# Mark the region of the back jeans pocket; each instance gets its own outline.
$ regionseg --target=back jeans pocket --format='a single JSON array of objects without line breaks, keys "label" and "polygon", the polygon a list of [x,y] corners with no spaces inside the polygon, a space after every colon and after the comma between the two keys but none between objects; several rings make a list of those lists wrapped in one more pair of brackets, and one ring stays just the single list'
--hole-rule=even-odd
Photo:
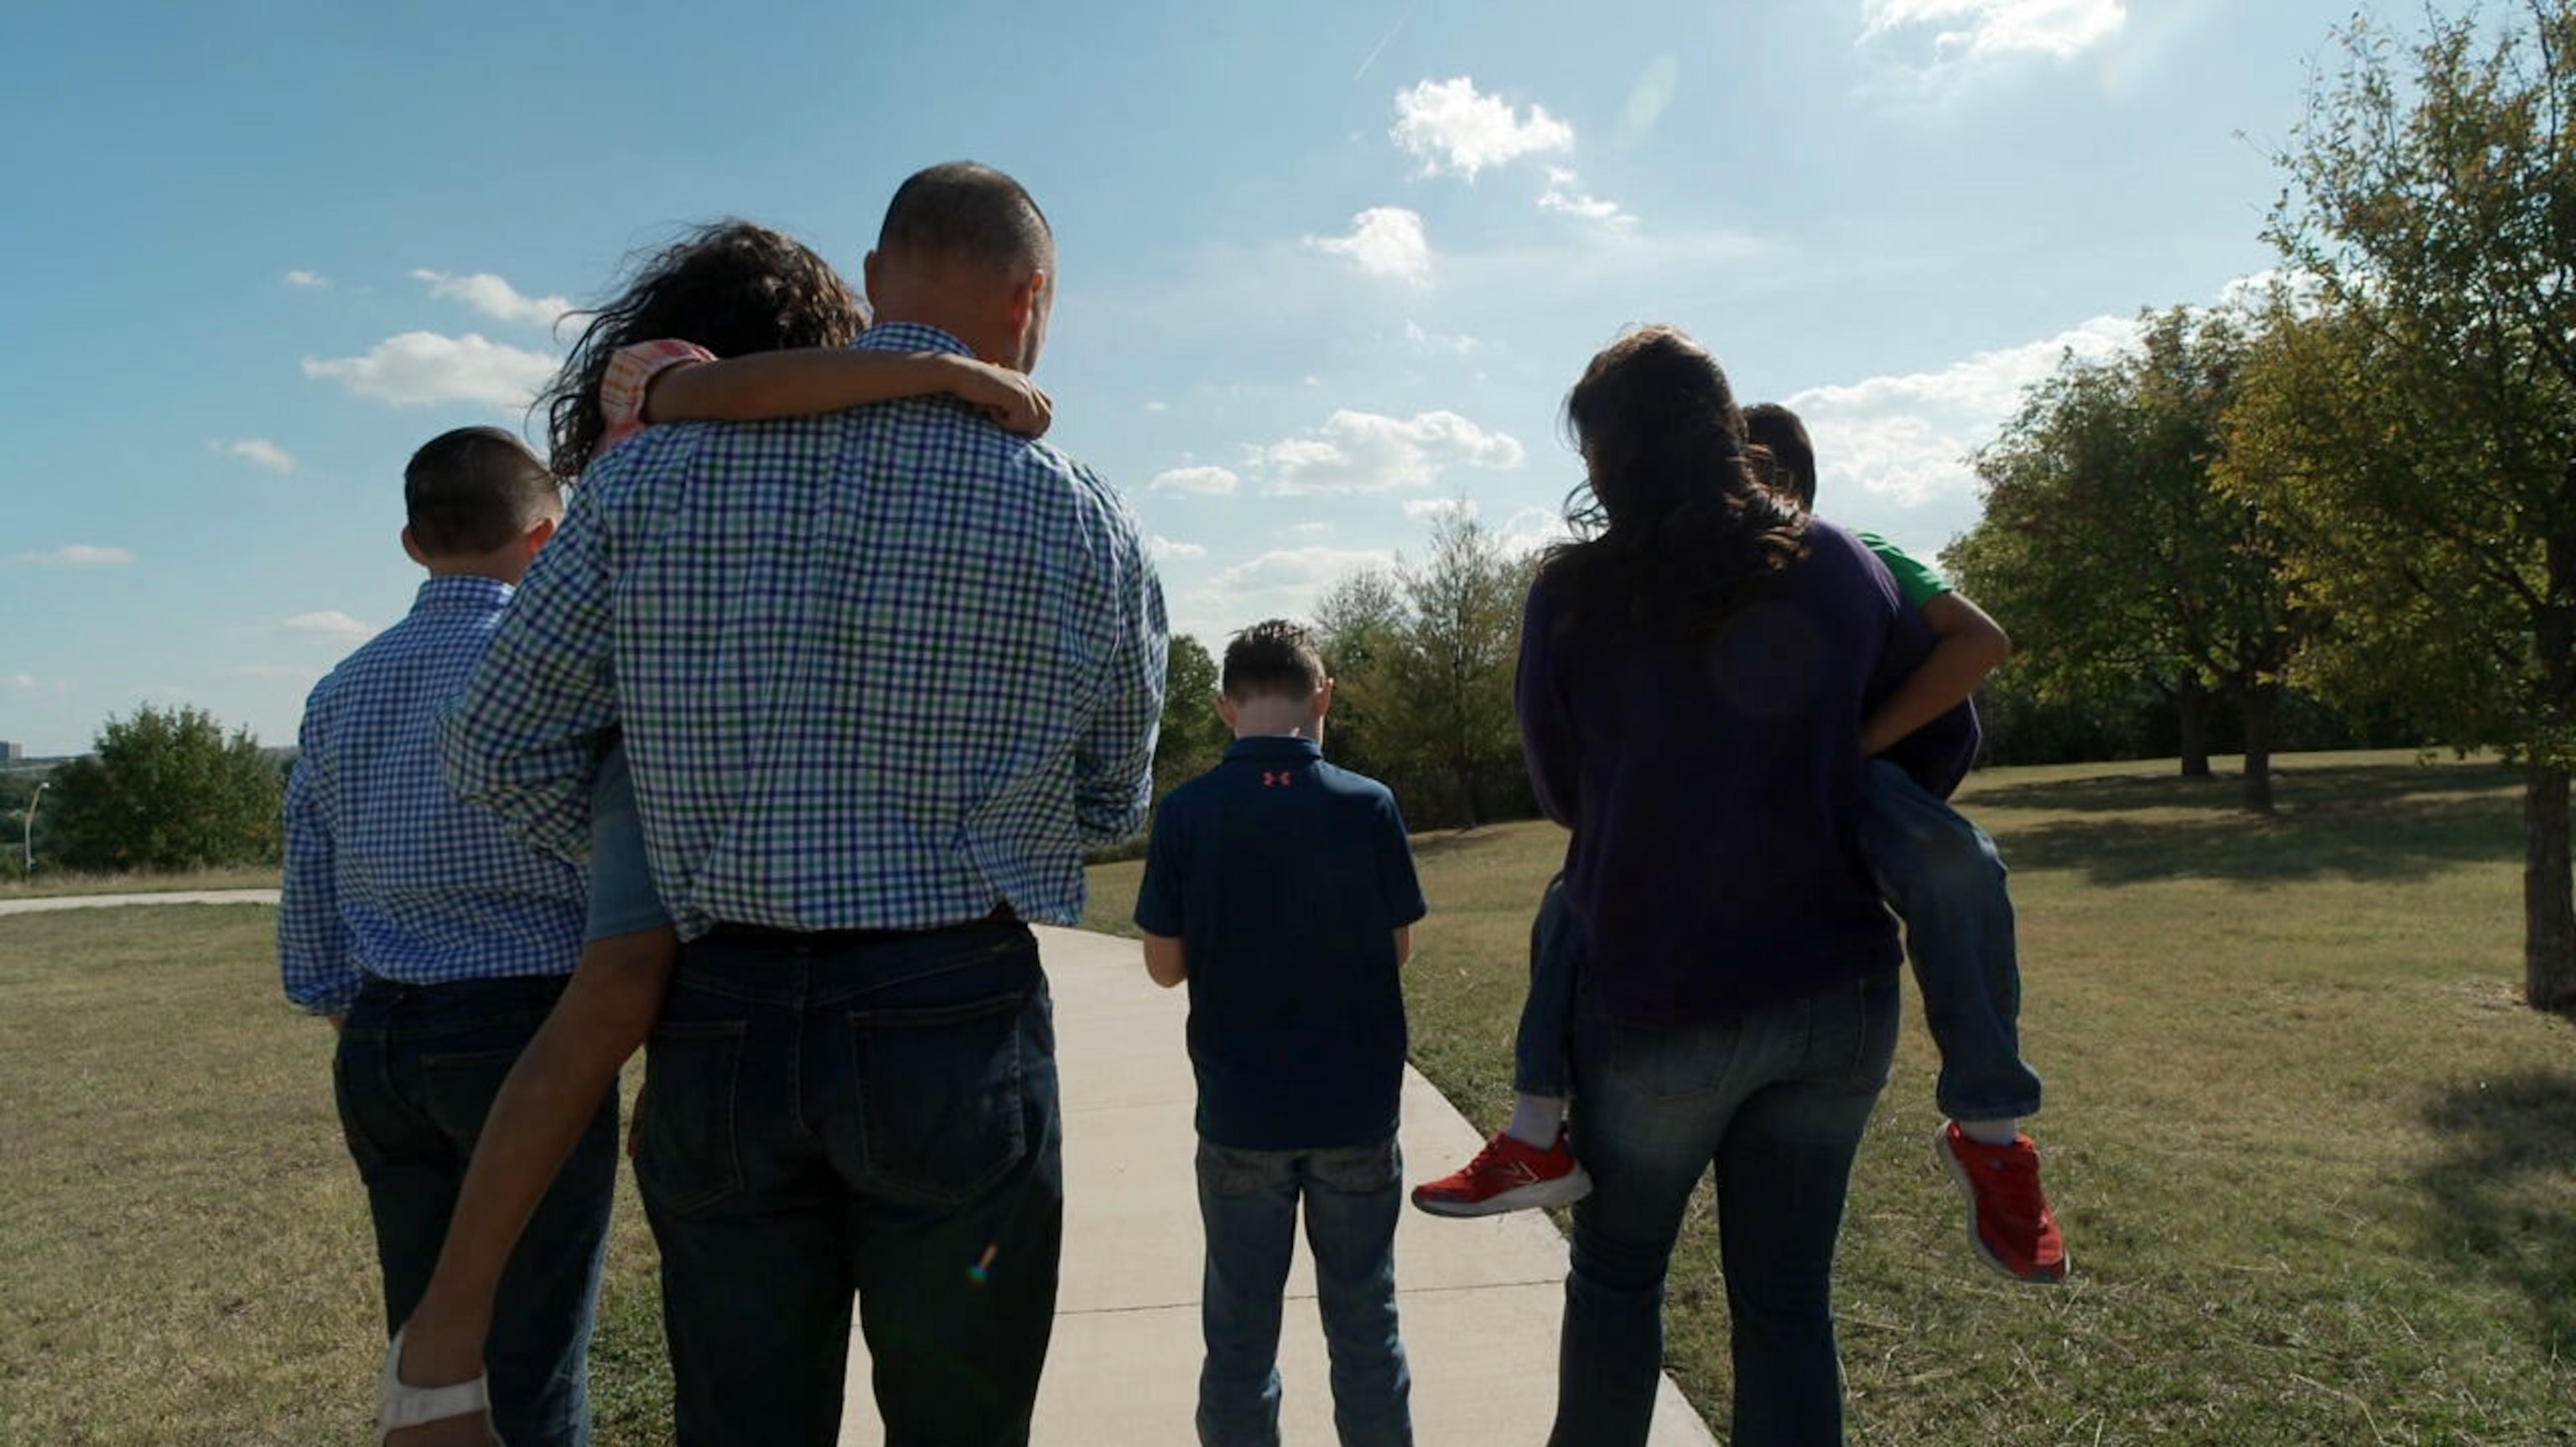
[{"label": "back jeans pocket", "polygon": [[955,1204],[973,1199],[1005,1178],[1027,1155],[1020,1025],[1031,998],[1021,992],[947,1006],[851,1012],[849,1019],[867,1174],[875,1184],[891,1193],[934,1204]]},{"label": "back jeans pocket", "polygon": [[655,1027],[648,1043],[646,1081],[637,1109],[640,1125],[634,1166],[639,1188],[660,1207],[683,1214],[704,1210],[742,1191],[744,1181],[736,1125],[738,1083],[747,1025],[742,1021],[670,1021]]}]

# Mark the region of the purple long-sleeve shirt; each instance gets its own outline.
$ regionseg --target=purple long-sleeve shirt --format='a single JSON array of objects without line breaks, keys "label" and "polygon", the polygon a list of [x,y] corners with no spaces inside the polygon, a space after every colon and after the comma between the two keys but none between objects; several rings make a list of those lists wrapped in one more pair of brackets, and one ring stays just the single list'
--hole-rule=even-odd
[{"label": "purple long-sleeve shirt", "polygon": [[[1851,535],[1819,520],[1807,532],[1809,555],[1777,576],[1712,639],[1692,644],[1642,635],[1610,609],[1567,623],[1561,580],[1543,574],[1527,599],[1516,692],[1527,760],[1543,809],[1573,831],[1565,888],[1584,941],[1583,967],[1610,1019],[1645,1026],[1711,1022],[1829,989],[1901,962],[1895,922],[1881,902],[1857,840],[1864,779],[1858,735],[1865,715],[1928,657],[1936,639],[1918,610],[1904,606],[1886,569]],[[1974,712],[1965,704],[1908,739],[1888,755],[1936,792],[1949,793],[1972,761],[1978,739]]]}]

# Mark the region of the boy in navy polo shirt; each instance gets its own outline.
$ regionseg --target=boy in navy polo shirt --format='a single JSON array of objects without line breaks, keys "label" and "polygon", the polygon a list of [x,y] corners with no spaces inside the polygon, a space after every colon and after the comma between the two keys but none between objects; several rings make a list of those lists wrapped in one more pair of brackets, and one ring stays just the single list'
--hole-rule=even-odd
[{"label": "boy in navy polo shirt", "polygon": [[1239,633],[1223,658],[1219,710],[1237,739],[1221,764],[1166,798],[1154,829],[1136,911],[1150,976],[1162,986],[1190,985],[1189,1047],[1199,1088],[1197,1172],[1206,1246],[1198,1436],[1205,1447],[1277,1447],[1281,1385],[1276,1365],[1284,1295],[1301,1199],[1330,1354],[1338,1436],[1345,1447],[1411,1443],[1408,1366],[1398,1333],[1392,1246],[1403,1195],[1396,1132],[1407,1039],[1399,970],[1409,956],[1411,926],[1427,913],[1401,812],[1383,784],[1323,761],[1320,743],[1334,688],[1308,632],[1275,619]]}]

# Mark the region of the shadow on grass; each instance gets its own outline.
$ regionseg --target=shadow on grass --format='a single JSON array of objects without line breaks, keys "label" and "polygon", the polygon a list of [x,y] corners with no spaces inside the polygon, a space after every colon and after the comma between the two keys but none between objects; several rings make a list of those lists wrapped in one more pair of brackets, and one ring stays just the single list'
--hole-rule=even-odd
[{"label": "shadow on grass", "polygon": [[2445,1090],[2432,1099],[2424,1116],[2448,1149],[2417,1177],[2431,1209],[2426,1222],[2429,1255],[2480,1274],[2525,1296],[2535,1314],[2542,1352],[2553,1361],[2576,1356],[2576,1215],[2568,1207],[2576,1195],[2576,1074],[2531,1072]]},{"label": "shadow on grass", "polygon": [[[2524,778],[2518,767],[2492,763],[2397,765],[2376,763],[2277,767],[2273,775],[2277,797],[2286,809],[2363,809],[2428,796],[2519,789]],[[2077,814],[2122,813],[2178,808],[2239,809],[2242,778],[2232,767],[2208,778],[2187,779],[2175,774],[2123,774],[2065,780],[2042,780],[1977,788],[1968,801],[1975,807],[2024,809]]]},{"label": "shadow on grass", "polygon": [[2281,811],[2268,819],[2239,810],[2235,780],[2120,777],[2014,785],[1980,791],[1962,803],[1972,817],[1986,809],[2034,810],[2060,817],[2000,829],[2006,860],[2018,870],[2077,870],[2095,884],[2113,885],[2174,878],[2213,878],[2255,886],[2328,877],[2368,880],[2416,880],[2465,863],[2517,861],[2523,852],[2518,772],[2498,766],[2474,765],[2419,769],[2364,766],[2310,768],[2283,772],[2278,783]]}]

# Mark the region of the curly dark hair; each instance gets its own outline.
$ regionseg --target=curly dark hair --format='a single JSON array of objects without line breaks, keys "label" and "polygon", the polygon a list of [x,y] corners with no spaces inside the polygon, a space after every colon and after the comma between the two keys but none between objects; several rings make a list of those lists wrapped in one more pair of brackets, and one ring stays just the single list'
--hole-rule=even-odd
[{"label": "curly dark hair", "polygon": [[1805,514],[1762,482],[1758,456],[1748,455],[1742,420],[1725,374],[1711,355],[1679,328],[1657,324],[1628,333],[1596,355],[1566,399],[1566,420],[1586,459],[1587,481],[1569,498],[1566,516],[1580,538],[1551,550],[1544,567],[1566,591],[1566,622],[1615,611],[1628,626],[1662,637],[1703,638],[1712,634],[1774,575],[1805,555]]},{"label": "curly dark hair", "polygon": [[547,414],[551,468],[568,481],[587,468],[606,428],[598,393],[613,355],[624,346],[659,339],[689,340],[721,358],[792,348],[841,346],[851,342],[868,323],[867,307],[827,261],[796,239],[757,224],[729,219],[698,227],[639,262],[621,295],[597,309],[557,375],[531,406]]}]

